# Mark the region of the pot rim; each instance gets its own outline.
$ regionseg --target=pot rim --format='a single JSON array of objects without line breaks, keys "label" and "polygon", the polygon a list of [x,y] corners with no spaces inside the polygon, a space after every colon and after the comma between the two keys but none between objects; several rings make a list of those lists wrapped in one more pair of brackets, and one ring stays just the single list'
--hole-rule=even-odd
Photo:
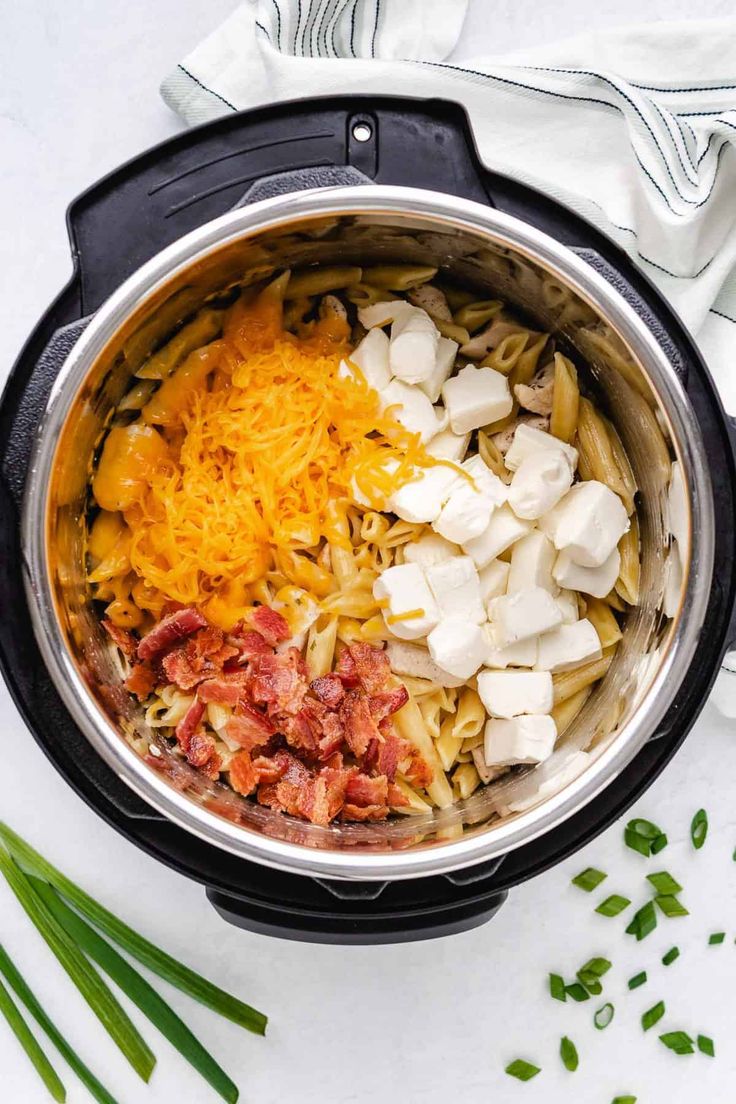
[{"label": "pot rim", "polygon": [[[96,752],[138,796],[179,827],[236,856],[293,873],[362,880],[401,879],[445,873],[501,856],[552,830],[599,794],[630,762],[656,730],[688,670],[706,612],[714,559],[714,519],[710,479],[699,428],[684,388],[656,339],[626,300],[600,275],[569,249],[527,223],[476,202],[416,188],[370,185],[315,189],[268,199],[233,211],[194,230],[156,255],[127,279],[100,308],[72,350],[53,385],[39,428],[25,491],[21,531],[24,581],[34,630],[44,662],[69,712]],[[318,849],[262,834],[219,817],[174,789],[145,764],[91,697],[67,648],[55,608],[52,582],[48,570],[48,494],[60,431],[89,370],[131,312],[192,264],[230,243],[265,229],[284,228],[311,216],[362,215],[411,216],[482,235],[515,250],[557,276],[611,323],[639,362],[656,394],[666,402],[687,488],[690,537],[686,588],[657,672],[644,698],[618,736],[581,775],[535,807],[485,831],[473,832],[457,840],[386,853]]]}]

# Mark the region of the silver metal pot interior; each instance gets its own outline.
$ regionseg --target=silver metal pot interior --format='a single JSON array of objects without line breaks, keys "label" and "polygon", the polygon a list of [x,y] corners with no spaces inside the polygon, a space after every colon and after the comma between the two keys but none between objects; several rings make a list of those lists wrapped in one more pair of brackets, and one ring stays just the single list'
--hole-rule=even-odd
[{"label": "silver metal pot interior", "polygon": [[[102,308],[70,356],[56,384],[42,425],[26,496],[24,527],[26,574],[35,627],[49,671],[92,747],[145,799],[188,830],[242,856],[298,872],[362,878],[408,877],[466,866],[516,847],[549,829],[590,800],[631,760],[662,718],[687,669],[702,622],[712,571],[712,498],[698,428],[673,366],[644,323],[605,280],[569,251],[528,226],[478,205],[412,189],[344,188],[283,197],[236,211],[188,236],[140,269]],[[641,602],[626,618],[623,640],[610,670],[543,767],[493,783],[449,810],[370,826],[317,827],[271,812],[202,777],[165,746],[157,760],[146,754],[155,737],[122,687],[118,659],[101,629],[85,585],[84,526],[88,482],[106,425],[141,361],[184,319],[211,298],[236,285],[248,286],[288,267],[380,261],[429,263],[484,298],[502,298],[538,330],[549,332],[576,361],[585,385],[617,428],[636,476],[641,537]],[[690,568],[681,587],[679,612],[670,621],[661,613],[667,543],[666,490],[674,457],[683,461],[691,520]]]}]

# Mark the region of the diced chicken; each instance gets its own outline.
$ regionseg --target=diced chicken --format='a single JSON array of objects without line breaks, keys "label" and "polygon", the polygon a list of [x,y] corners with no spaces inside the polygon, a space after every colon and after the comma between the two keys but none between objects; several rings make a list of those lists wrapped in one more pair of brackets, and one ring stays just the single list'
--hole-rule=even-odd
[{"label": "diced chicken", "polygon": [[386,650],[392,671],[396,674],[426,679],[442,686],[452,688],[463,684],[464,680],[450,674],[437,665],[425,647],[398,641],[387,641]]},{"label": "diced chicken", "polygon": [[410,303],[417,307],[421,308],[431,315],[442,320],[452,322],[452,314],[445,294],[437,287],[431,284],[423,284],[407,292],[407,297]]},{"label": "diced chicken", "polygon": [[527,332],[524,328],[501,317],[496,317],[482,330],[471,338],[460,350],[463,355],[473,360],[481,359],[498,346],[504,338],[514,333],[522,333]]},{"label": "diced chicken", "polygon": [[551,362],[540,372],[536,374],[529,384],[517,384],[514,388],[514,395],[520,407],[533,413],[547,417],[551,414],[554,388],[554,366]]}]

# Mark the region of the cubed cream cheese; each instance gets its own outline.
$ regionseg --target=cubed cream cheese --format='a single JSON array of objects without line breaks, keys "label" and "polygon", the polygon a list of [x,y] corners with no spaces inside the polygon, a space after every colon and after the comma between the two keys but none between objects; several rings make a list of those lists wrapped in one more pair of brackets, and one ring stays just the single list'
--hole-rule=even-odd
[{"label": "cubed cream cheese", "polygon": [[[391,567],[382,572],[373,585],[373,594],[376,600],[385,600],[388,604],[382,611],[388,629],[395,636],[401,639],[411,640],[423,637],[436,625],[439,619],[439,612],[423,571],[417,564],[404,564]],[[421,616],[413,616],[403,620],[401,615],[422,610]]]},{"label": "cubed cream cheese", "polygon": [[575,592],[571,590],[562,589],[556,597],[556,601],[562,614],[563,624],[574,624],[579,618],[579,609],[577,596]]},{"label": "cubed cream cheese", "polygon": [[418,433],[423,444],[428,442],[447,426],[447,415],[434,407],[426,396],[420,389],[395,378],[383,390],[380,395],[384,410],[390,407],[389,414],[412,433]]},{"label": "cubed cream cheese", "polygon": [[554,451],[561,453],[567,457],[573,471],[577,468],[578,455],[577,450],[556,438],[551,434],[532,427],[522,421],[516,428],[512,442],[505,456],[505,466],[512,471],[516,471],[527,457],[543,450]]},{"label": "cubed cream cheese", "polygon": [[459,464],[465,459],[470,439],[470,433],[458,435],[454,433],[450,429],[446,429],[433,438],[425,447],[425,451],[434,458],[447,460]]},{"label": "cubed cream cheese", "polygon": [[380,393],[390,382],[391,376],[389,368],[389,338],[379,327],[368,332],[362,340],[350,354],[346,360],[341,361],[338,374],[342,377],[349,376],[354,376],[352,365],[357,366],[367,385]]},{"label": "cubed cream cheese", "polygon": [[446,381],[442,388],[443,399],[449,415],[450,425],[454,433],[464,433],[499,420],[509,414],[513,405],[508,380],[504,375],[488,367],[478,368],[468,365]]},{"label": "cubed cream cheese", "polygon": [[439,336],[439,331],[426,311],[416,307],[411,308],[392,323],[389,352],[389,363],[391,374],[409,384],[418,384],[429,379],[434,374]]},{"label": "cubed cream cheese", "polygon": [[539,526],[550,538],[558,550],[567,549],[572,560],[585,567],[598,567],[606,561],[630,525],[626,510],[620,498],[607,485],[595,480],[576,483],[564,496],[557,505],[540,519]]},{"label": "cubed cream cheese", "polygon": [[487,623],[483,628],[485,636],[486,648],[484,658],[484,666],[494,669],[505,669],[509,667],[534,667],[537,660],[538,646],[538,637],[531,637],[506,647],[499,647],[493,630],[493,626]]},{"label": "cubed cream cheese", "polygon": [[440,396],[443,385],[450,375],[454,367],[458,344],[451,339],[440,336],[437,345],[433,369],[428,377],[419,382],[419,386],[425,392],[432,403],[436,403]]},{"label": "cubed cream cheese", "polygon": [[494,510],[486,526],[480,534],[460,542],[465,552],[471,556],[480,570],[513,544],[530,532],[533,527],[533,522],[517,518],[508,505],[504,504]]},{"label": "cubed cream cheese", "polygon": [[482,533],[487,526],[494,508],[505,500],[507,488],[487,467],[479,456],[473,456],[460,466],[472,477],[473,483],[460,477],[439,516],[433,524],[436,531],[452,542],[462,544]]},{"label": "cubed cream cheese", "polygon": [[552,542],[539,530],[532,530],[518,540],[512,548],[507,587],[507,594],[522,590],[531,586],[540,587],[556,596],[559,588],[552,575],[552,570],[557,554]]},{"label": "cubed cream cheese", "polygon": [[479,576],[472,559],[466,555],[449,559],[426,569],[426,577],[440,613],[440,618],[466,619],[471,622],[481,625],[487,619],[481,596]]},{"label": "cubed cream cheese", "polygon": [[526,589],[492,599],[488,606],[489,618],[492,624],[494,637],[498,646],[505,647],[530,637],[546,633],[562,623],[562,615],[552,595],[540,587],[530,587]]},{"label": "cubed cream cheese", "polygon": [[445,671],[436,664],[425,647],[398,641],[388,640],[386,647],[386,653],[388,657],[391,669],[396,675],[404,675],[428,680],[444,687],[453,688],[462,685],[465,680],[452,675]]},{"label": "cubed cream cheese", "polygon": [[557,672],[573,668],[601,657],[602,653],[600,640],[593,624],[587,619],[582,619],[573,624],[562,624],[556,629],[540,636],[538,643],[538,654],[535,670]]},{"label": "cubed cream cheese", "polygon": [[479,573],[481,597],[485,607],[492,598],[506,593],[510,569],[510,565],[500,560],[491,560]]},{"label": "cubed cream cheese", "polygon": [[554,507],[571,486],[574,473],[567,456],[556,450],[545,449],[530,455],[523,460],[516,471],[508,490],[508,501],[515,514],[521,518],[535,520]]},{"label": "cubed cream cheese", "polygon": [[483,662],[486,649],[484,634],[480,626],[470,623],[462,619],[448,618],[442,621],[427,635],[427,643],[430,654],[434,660],[442,669],[459,678],[468,679],[474,675]]},{"label": "cubed cream cheese", "polygon": [[413,305],[402,299],[397,299],[368,305],[358,309],[358,318],[361,324],[368,330],[377,327],[382,327],[399,320],[408,315],[415,309]]},{"label": "cubed cream cheese", "polygon": [[599,598],[603,598],[610,592],[619,576],[620,566],[620,556],[618,548],[614,547],[607,559],[599,567],[584,567],[578,564],[572,559],[569,549],[563,549],[556,558],[553,569],[553,577],[560,586]]},{"label": "cubed cream cheese", "polygon": [[417,540],[404,545],[404,562],[416,563],[425,570],[435,564],[441,563],[451,558],[462,554],[458,546],[446,540],[438,534],[428,531]]},{"label": "cubed cream cheese", "polygon": [[430,523],[436,519],[455,486],[463,479],[448,466],[437,465],[432,467],[415,469],[415,477],[389,496],[387,500],[387,507],[403,520],[413,523]]},{"label": "cubed cream cheese", "polygon": [[506,766],[516,764],[535,764],[543,762],[552,754],[557,736],[554,720],[549,716],[521,716],[510,720],[492,719],[486,723],[484,737],[484,758],[487,766]]},{"label": "cubed cream cheese", "polygon": [[508,719],[527,714],[536,714],[541,715],[549,713],[553,706],[553,688],[552,677],[549,672],[495,671],[483,670],[477,676],[478,693],[488,714],[493,717]]}]

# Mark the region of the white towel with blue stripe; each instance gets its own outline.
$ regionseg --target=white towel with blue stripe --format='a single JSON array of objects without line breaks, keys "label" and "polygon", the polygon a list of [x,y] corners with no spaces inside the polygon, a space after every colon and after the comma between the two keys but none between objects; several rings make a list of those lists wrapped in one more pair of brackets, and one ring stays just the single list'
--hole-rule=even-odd
[{"label": "white towel with blue stripe", "polygon": [[568,204],[617,241],[658,285],[699,340],[728,408],[736,413],[736,374],[732,364],[736,342],[736,20],[652,24],[609,30],[514,53],[453,62],[451,56],[462,27],[468,0],[249,0],[184,60],[162,85],[163,99],[189,123],[201,123],[227,112],[300,96],[370,92],[452,99],[466,105],[481,157],[487,166],[535,186]]}]

